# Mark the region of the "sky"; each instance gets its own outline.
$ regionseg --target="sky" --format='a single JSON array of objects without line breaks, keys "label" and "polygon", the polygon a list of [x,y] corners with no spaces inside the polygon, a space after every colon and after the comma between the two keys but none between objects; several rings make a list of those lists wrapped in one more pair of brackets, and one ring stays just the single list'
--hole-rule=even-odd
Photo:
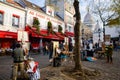
[{"label": "sky", "polygon": [[45,3],[45,0],[27,0],[41,7],[43,7]]},{"label": "sky", "polygon": [[[94,4],[96,4],[100,1],[101,2],[105,2],[106,3],[110,1],[111,0],[83,0],[79,0],[80,4],[80,9],[81,17],[81,21],[83,21],[85,16],[86,15],[88,10],[87,11],[87,7],[90,5],[91,6],[94,6],[90,4],[92,4],[92,1],[94,1]],[[45,0],[27,0],[41,7],[43,7],[45,4]],[[96,21],[97,23],[97,19],[96,18],[98,17],[96,17],[90,12],[94,20],[94,23]]]}]

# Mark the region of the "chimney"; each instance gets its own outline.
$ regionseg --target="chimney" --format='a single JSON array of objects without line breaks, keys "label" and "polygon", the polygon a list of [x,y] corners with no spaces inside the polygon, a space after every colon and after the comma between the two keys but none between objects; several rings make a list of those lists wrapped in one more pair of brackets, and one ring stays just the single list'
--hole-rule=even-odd
[{"label": "chimney", "polygon": [[11,3],[15,4],[14,3],[14,0],[6,0],[6,2]]}]

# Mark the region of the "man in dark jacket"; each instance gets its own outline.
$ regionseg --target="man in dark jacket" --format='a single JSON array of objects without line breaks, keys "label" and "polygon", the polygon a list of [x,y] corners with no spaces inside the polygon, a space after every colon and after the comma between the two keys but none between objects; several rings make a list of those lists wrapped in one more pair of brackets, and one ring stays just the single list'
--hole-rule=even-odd
[{"label": "man in dark jacket", "polygon": [[14,50],[13,55],[13,59],[14,63],[12,76],[12,80],[17,80],[17,75],[19,69],[21,77],[22,79],[24,75],[24,50],[22,48],[20,44],[16,44],[16,48]]}]

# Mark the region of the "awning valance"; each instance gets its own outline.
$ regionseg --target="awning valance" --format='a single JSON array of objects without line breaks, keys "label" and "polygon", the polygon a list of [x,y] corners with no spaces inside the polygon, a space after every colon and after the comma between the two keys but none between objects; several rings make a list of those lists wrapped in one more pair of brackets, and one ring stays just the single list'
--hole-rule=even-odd
[{"label": "awning valance", "polygon": [[72,32],[65,32],[65,34],[68,38],[68,36],[73,37],[74,37],[74,33]]},{"label": "awning valance", "polygon": [[57,40],[64,40],[64,37],[60,37],[60,33],[58,36],[57,33],[58,32],[56,32],[52,34],[51,32],[49,35],[47,30],[41,30],[40,32],[41,36],[42,34],[44,39],[45,38]]},{"label": "awning valance", "polygon": [[31,28],[28,26],[26,26],[25,29],[26,32],[27,30],[28,34],[31,34],[33,38],[34,37],[42,38],[42,36],[35,31],[35,28]]}]

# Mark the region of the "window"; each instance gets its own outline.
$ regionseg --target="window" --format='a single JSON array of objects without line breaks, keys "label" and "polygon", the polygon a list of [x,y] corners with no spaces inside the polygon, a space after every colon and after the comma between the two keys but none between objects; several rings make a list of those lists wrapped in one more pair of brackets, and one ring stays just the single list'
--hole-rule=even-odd
[{"label": "window", "polygon": [[69,27],[69,32],[71,32],[72,31],[72,27],[70,25]]},{"label": "window", "polygon": [[3,11],[0,11],[0,24],[4,25],[3,24],[3,22],[4,12]]},{"label": "window", "polygon": [[13,13],[12,24],[12,26],[19,27],[19,18],[21,18],[17,15],[14,15]]}]

